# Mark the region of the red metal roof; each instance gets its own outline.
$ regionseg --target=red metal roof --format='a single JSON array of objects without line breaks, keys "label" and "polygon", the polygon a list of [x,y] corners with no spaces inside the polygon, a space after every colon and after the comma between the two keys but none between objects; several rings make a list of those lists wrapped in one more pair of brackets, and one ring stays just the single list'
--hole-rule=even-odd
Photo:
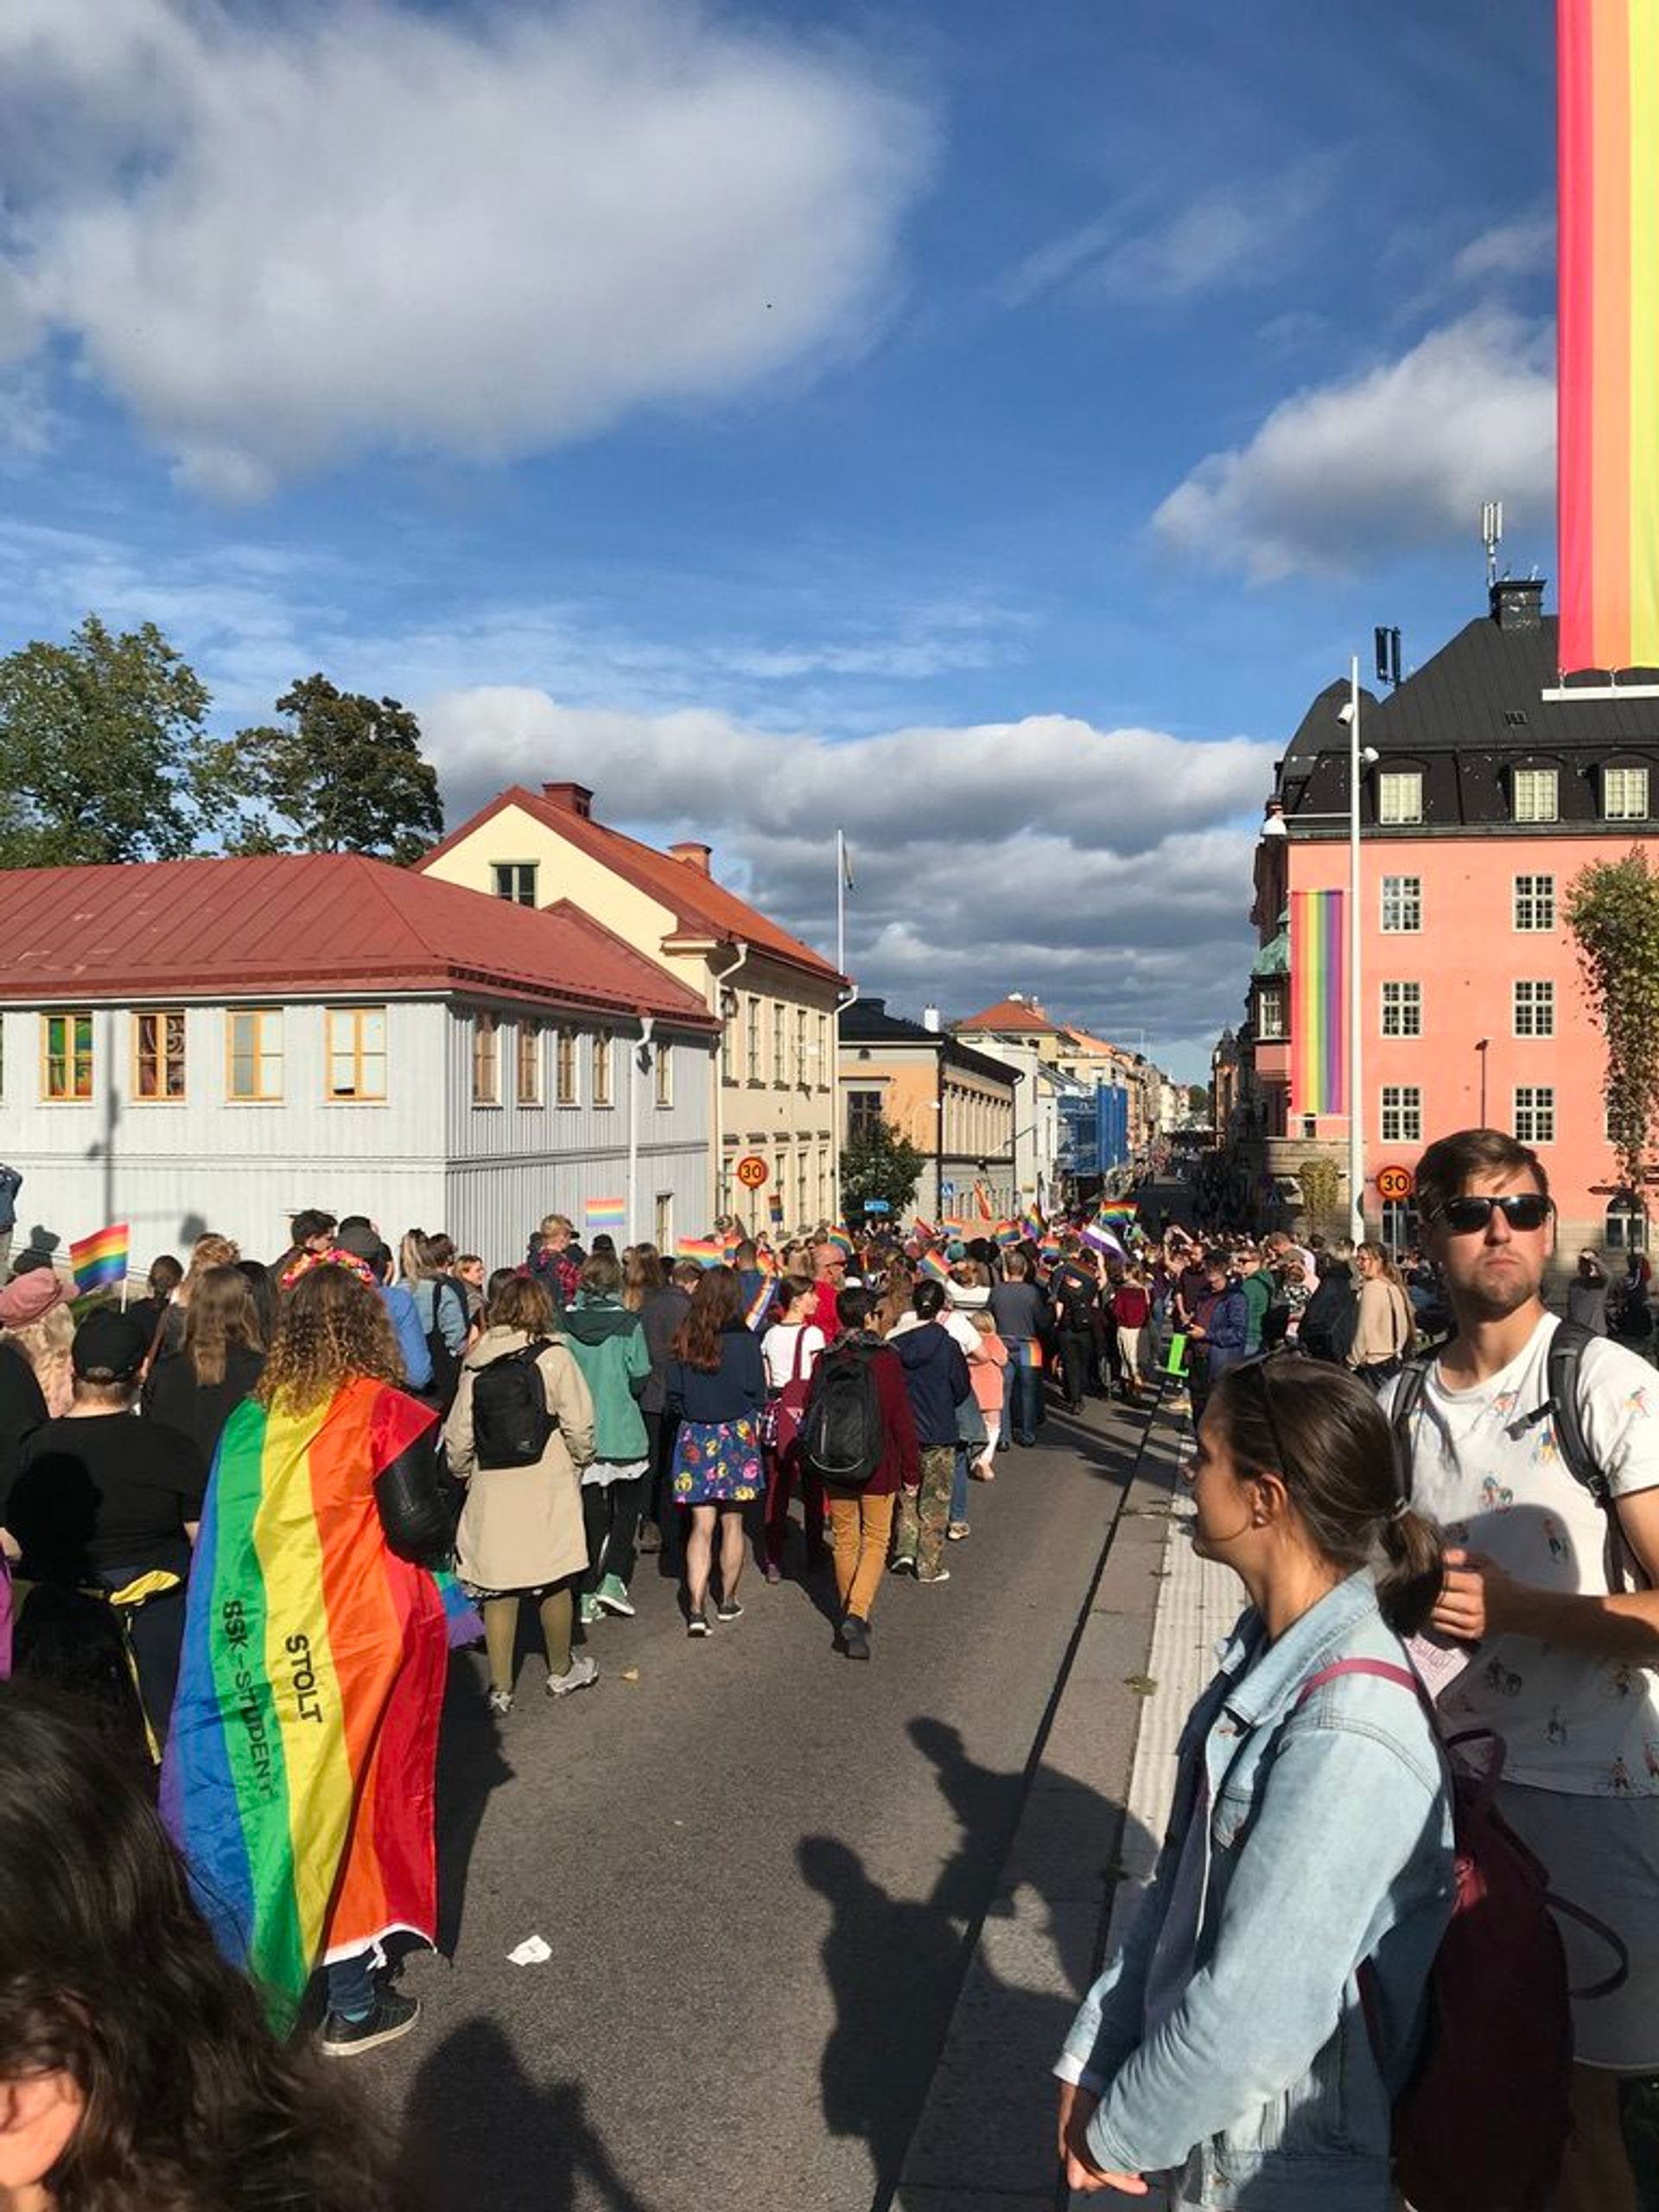
[{"label": "red metal roof", "polygon": [[708,1029],[716,1026],[701,1000],[568,901],[537,912],[360,855],[317,854],[0,871],[0,1001],[308,995],[317,989],[387,994],[467,990],[590,1011],[640,1014]]},{"label": "red metal roof", "polygon": [[421,866],[449,851],[503,810],[516,805],[669,909],[676,918],[672,938],[747,941],[753,949],[838,986],[843,982],[832,963],[692,863],[653,849],[564,804],[518,785],[505,791],[433,849]]},{"label": "red metal roof", "polygon": [[956,1031],[1017,1032],[1058,1033],[1059,1027],[1030,1002],[1006,999],[976,1014],[953,1025]]}]

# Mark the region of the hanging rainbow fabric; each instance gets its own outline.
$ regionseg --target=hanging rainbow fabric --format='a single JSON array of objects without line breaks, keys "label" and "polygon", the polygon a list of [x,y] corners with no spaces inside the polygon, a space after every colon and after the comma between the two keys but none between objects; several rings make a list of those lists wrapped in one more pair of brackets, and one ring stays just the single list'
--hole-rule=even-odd
[{"label": "hanging rainbow fabric", "polygon": [[1560,663],[1562,671],[1659,667],[1659,12],[1650,0],[1559,0],[1559,296],[1558,353]]},{"label": "hanging rainbow fabric", "polygon": [[1347,1044],[1345,893],[1339,890],[1293,892],[1291,895],[1292,1051],[1291,1114],[1344,1116],[1349,1110],[1346,1092]]},{"label": "hanging rainbow fabric", "polygon": [[626,1197],[611,1198],[588,1198],[584,1202],[584,1224],[589,1234],[598,1231],[611,1233],[626,1230],[627,1211]]}]

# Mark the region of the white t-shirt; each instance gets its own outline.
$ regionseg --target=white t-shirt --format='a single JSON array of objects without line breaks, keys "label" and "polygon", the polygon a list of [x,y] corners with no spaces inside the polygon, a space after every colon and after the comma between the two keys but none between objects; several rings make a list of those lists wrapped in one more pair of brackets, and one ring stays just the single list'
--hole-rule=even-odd
[{"label": "white t-shirt", "polygon": [[[1529,1421],[1548,1398],[1548,1347],[1560,1322],[1547,1315],[1522,1351],[1505,1369],[1472,1389],[1453,1392],[1442,1384],[1438,1362],[1432,1367],[1412,1423],[1412,1501],[1440,1523],[1448,1542],[1484,1553],[1523,1584],[1550,1592],[1592,1595],[1606,1593],[1606,1516],[1561,1460],[1553,1416]],[[1447,1724],[1489,1726],[1505,1740],[1505,1779],[1565,1794],[1659,1797],[1659,1672],[1516,1636],[1488,1638],[1439,1700]],[[1579,1390],[1581,1427],[1595,1462],[1619,1497],[1659,1485],[1659,1375],[1629,1350],[1599,1338],[1584,1350]],[[1387,1386],[1381,1402],[1389,1411],[1398,1382]]]},{"label": "white t-shirt", "polygon": [[822,1331],[813,1324],[793,1325],[776,1323],[765,1332],[761,1346],[768,1385],[773,1391],[781,1391],[795,1376],[798,1356],[801,1380],[810,1378],[817,1357],[826,1347],[826,1339]]}]

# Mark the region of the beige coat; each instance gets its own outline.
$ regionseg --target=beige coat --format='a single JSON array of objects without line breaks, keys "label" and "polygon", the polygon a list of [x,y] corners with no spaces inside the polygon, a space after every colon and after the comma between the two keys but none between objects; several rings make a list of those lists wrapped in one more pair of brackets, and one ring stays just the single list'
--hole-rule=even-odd
[{"label": "beige coat", "polygon": [[544,1587],[584,1570],[588,1563],[580,1489],[580,1471],[594,1455],[594,1413],[588,1386],[562,1337],[550,1340],[538,1359],[548,1404],[558,1422],[542,1459],[535,1466],[485,1469],[476,1465],[472,1420],[473,1388],[476,1371],[494,1358],[524,1347],[530,1340],[523,1331],[492,1328],[467,1355],[443,1435],[450,1471],[467,1486],[457,1535],[457,1569],[462,1580],[477,1589],[502,1592]]},{"label": "beige coat", "polygon": [[1386,1277],[1374,1276],[1360,1280],[1356,1334],[1347,1363],[1352,1368],[1383,1363],[1405,1356],[1411,1347],[1414,1324],[1405,1293]]}]

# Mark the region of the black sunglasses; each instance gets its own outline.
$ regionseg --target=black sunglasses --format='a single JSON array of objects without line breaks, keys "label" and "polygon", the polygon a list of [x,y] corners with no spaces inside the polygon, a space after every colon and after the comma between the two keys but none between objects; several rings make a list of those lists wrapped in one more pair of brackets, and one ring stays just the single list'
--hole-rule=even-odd
[{"label": "black sunglasses", "polygon": [[1511,1230],[1533,1232],[1543,1227],[1551,1215],[1551,1200],[1538,1192],[1524,1192],[1498,1196],[1462,1195],[1446,1199],[1439,1210],[1438,1219],[1451,1234],[1463,1236],[1485,1230],[1495,1209],[1501,1211]]},{"label": "black sunglasses", "polygon": [[1287,1481],[1287,1455],[1274,1411],[1269,1381],[1269,1374],[1272,1355],[1260,1354],[1242,1363],[1232,1370],[1235,1376],[1249,1375],[1255,1382],[1262,1412],[1277,1454],[1277,1472]]}]

